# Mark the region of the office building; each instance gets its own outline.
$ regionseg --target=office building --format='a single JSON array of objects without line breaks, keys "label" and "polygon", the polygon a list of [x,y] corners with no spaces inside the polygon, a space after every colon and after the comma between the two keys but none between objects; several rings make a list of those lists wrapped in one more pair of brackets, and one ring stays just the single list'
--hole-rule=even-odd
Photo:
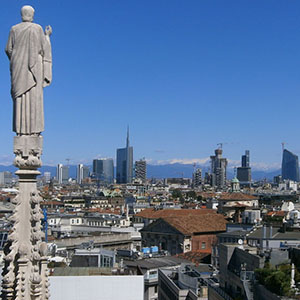
[{"label": "office building", "polygon": [[240,166],[245,167],[250,167],[250,152],[251,151],[247,150],[245,151],[245,155],[242,155],[242,165]]},{"label": "office building", "polygon": [[64,184],[68,183],[69,177],[69,166],[65,166],[61,164],[58,164],[57,169],[57,180],[59,184]]},{"label": "office building", "polygon": [[44,172],[44,182],[46,183],[50,183],[51,177],[51,172]]},{"label": "office building", "polygon": [[200,187],[202,183],[202,170],[199,168],[197,168],[193,173],[192,180],[192,184],[194,189],[195,188]]},{"label": "office building", "polygon": [[80,184],[81,184],[84,179],[89,177],[89,167],[87,166],[82,165],[84,164],[79,164],[77,167],[77,183]]},{"label": "office building", "polygon": [[111,158],[101,158],[99,159],[94,159],[93,162],[93,178],[97,179],[98,180],[102,183],[108,184],[112,184],[114,181],[114,168],[113,159]]},{"label": "office building", "polygon": [[238,167],[237,170],[237,178],[239,181],[241,185],[250,185],[251,181],[251,176],[250,157],[250,151],[246,149],[245,154],[246,155],[242,155],[241,163],[241,167]]},{"label": "office building", "polygon": [[129,130],[128,128],[127,133],[126,147],[124,148],[117,149],[117,158],[116,175],[116,179],[117,183],[130,183],[132,182],[133,174],[133,147],[130,147],[129,138]]},{"label": "office building", "polygon": [[135,162],[135,179],[140,180],[142,181],[140,182],[145,182],[147,177],[146,171],[147,173],[147,167],[146,160],[144,159],[140,159],[140,160]]},{"label": "office building", "polygon": [[8,185],[12,184],[12,173],[8,171],[3,171],[5,172],[0,172],[0,185]]},{"label": "office building", "polygon": [[214,156],[210,156],[211,162],[211,177],[212,175],[211,185],[217,187],[217,188],[221,188],[225,187],[226,183],[226,176],[227,160],[226,158],[222,158],[222,150],[223,149],[219,148],[215,150],[215,154]]},{"label": "office building", "polygon": [[283,150],[282,165],[282,179],[285,180],[292,180],[296,182],[299,182],[299,167],[298,156],[294,154],[286,149]]}]

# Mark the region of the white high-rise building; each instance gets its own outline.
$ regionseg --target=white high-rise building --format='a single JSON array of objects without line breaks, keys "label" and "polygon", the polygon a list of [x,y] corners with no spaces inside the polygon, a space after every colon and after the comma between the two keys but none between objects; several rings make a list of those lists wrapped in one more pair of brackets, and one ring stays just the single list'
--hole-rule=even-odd
[{"label": "white high-rise building", "polygon": [[82,165],[84,164],[79,164],[77,167],[77,183],[80,184],[82,183],[83,179],[87,178],[89,175],[89,167],[87,166]]},{"label": "white high-rise building", "polygon": [[44,172],[44,181],[47,183],[49,183],[51,179],[51,173],[49,172]]},{"label": "white high-rise building", "polygon": [[12,173],[8,171],[3,171],[5,172],[0,172],[0,185],[10,185],[12,182]]},{"label": "white high-rise building", "polygon": [[69,167],[67,166],[61,165],[63,164],[58,164],[57,171],[57,180],[59,184],[63,184],[68,183],[69,177]]}]

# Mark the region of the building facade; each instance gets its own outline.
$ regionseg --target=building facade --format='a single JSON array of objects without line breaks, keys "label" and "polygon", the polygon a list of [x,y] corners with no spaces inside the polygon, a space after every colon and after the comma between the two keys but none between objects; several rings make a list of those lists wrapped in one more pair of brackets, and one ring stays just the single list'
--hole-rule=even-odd
[{"label": "building facade", "polygon": [[298,182],[299,182],[299,165],[298,156],[294,154],[286,149],[283,150],[282,167],[282,179],[285,180],[292,180]]},{"label": "building facade", "polygon": [[0,185],[8,185],[12,184],[12,173],[8,171],[3,171],[5,172],[0,172]]},{"label": "building facade", "polygon": [[211,185],[216,187],[221,188],[225,187],[226,183],[226,174],[227,164],[227,160],[226,158],[222,158],[222,149],[220,148],[215,150],[215,155],[210,157],[211,161],[211,177],[212,175],[211,181]]},{"label": "building facade", "polygon": [[93,176],[98,180],[99,180],[103,183],[108,184],[112,184],[114,181],[114,168],[113,159],[111,158],[102,158],[100,159],[94,159],[93,162]]},{"label": "building facade", "polygon": [[64,184],[68,183],[69,177],[69,166],[61,165],[63,164],[58,164],[57,169],[57,180],[59,184]]},{"label": "building facade", "polygon": [[84,166],[83,164],[79,164],[77,167],[77,183],[80,184],[81,184],[84,179],[89,177],[89,171],[90,171],[88,166]]},{"label": "building facade", "polygon": [[193,187],[196,188],[200,186],[201,186],[202,182],[202,170],[199,168],[198,168],[193,172],[192,183]]},{"label": "building facade", "polygon": [[129,129],[127,132],[127,136],[126,147],[117,149],[117,158],[116,175],[116,179],[117,183],[131,183],[133,178],[133,147],[130,147],[129,140]]},{"label": "building facade", "polygon": [[251,176],[250,157],[250,151],[246,149],[245,154],[246,155],[242,155],[241,163],[241,167],[238,167],[237,170],[237,178],[240,182],[241,185],[250,185],[251,181]]},{"label": "building facade", "polygon": [[135,162],[135,179],[142,180],[140,181],[145,182],[147,177],[147,167],[146,160],[144,159],[140,159],[140,160]]}]

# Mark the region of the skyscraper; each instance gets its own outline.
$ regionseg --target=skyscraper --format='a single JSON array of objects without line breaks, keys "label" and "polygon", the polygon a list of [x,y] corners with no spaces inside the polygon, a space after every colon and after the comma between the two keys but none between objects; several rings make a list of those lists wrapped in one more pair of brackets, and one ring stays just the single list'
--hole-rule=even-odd
[{"label": "skyscraper", "polygon": [[133,174],[133,147],[130,147],[129,138],[129,129],[127,129],[127,133],[126,148],[123,148],[117,149],[117,158],[116,175],[116,179],[117,183],[130,183],[132,182]]},{"label": "skyscraper", "polygon": [[113,159],[111,158],[102,158],[98,159],[94,159],[93,162],[93,177],[99,180],[103,183],[110,184],[112,184],[114,180],[114,168]]},{"label": "skyscraper", "polygon": [[0,185],[10,185],[12,182],[12,173],[8,171],[3,171],[5,172],[0,172]]},{"label": "skyscraper", "polygon": [[77,167],[77,183],[80,184],[82,183],[83,179],[88,178],[89,174],[89,167],[87,166],[82,165],[84,164],[79,164]]},{"label": "skyscraper", "polygon": [[143,182],[145,182],[147,177],[146,172],[147,167],[146,160],[144,159],[140,159],[140,160],[135,162],[135,178],[141,180]]},{"label": "skyscraper", "polygon": [[69,167],[67,166],[61,165],[63,164],[58,164],[57,169],[57,180],[59,184],[64,184],[68,183],[69,177]]},{"label": "skyscraper", "polygon": [[283,150],[282,167],[282,179],[291,180],[298,182],[299,182],[299,165],[298,156],[289,151],[285,149]]},{"label": "skyscraper", "polygon": [[241,167],[238,167],[237,170],[237,178],[239,181],[241,185],[250,185],[251,181],[251,177],[250,158],[250,151],[246,149],[245,154],[246,155],[242,155],[241,163]]},{"label": "skyscraper", "polygon": [[198,188],[197,187],[201,186],[202,182],[202,172],[201,168],[197,168],[193,173],[192,178],[192,184],[194,188]]},{"label": "skyscraper", "polygon": [[210,156],[211,160],[211,166],[212,186],[215,186],[219,188],[223,188],[225,186],[226,182],[226,176],[227,160],[226,158],[222,158],[222,149],[220,148],[215,150],[215,156]]},{"label": "skyscraper", "polygon": [[251,151],[247,150],[245,151],[245,155],[242,155],[242,165],[240,166],[245,167],[250,167],[250,152]]},{"label": "skyscraper", "polygon": [[51,179],[51,172],[44,172],[44,179],[46,183],[50,183]]}]

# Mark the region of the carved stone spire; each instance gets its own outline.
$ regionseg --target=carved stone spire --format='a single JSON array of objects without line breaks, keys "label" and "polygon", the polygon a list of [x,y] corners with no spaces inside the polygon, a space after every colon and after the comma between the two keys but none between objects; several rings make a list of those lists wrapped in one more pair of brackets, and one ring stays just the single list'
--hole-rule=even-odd
[{"label": "carved stone spire", "polygon": [[24,6],[21,10],[22,22],[12,27],[6,47],[6,52],[11,63],[10,67],[11,77],[11,92],[14,104],[13,125],[13,130],[18,135],[14,137],[14,150],[15,156],[14,165],[20,169],[15,173],[19,178],[19,194],[13,201],[15,209],[10,219],[12,227],[8,237],[8,242],[4,251],[4,261],[2,289],[2,299],[9,300],[44,300],[49,299],[47,269],[47,245],[42,240],[44,234],[41,227],[41,220],[43,216],[40,206],[41,198],[37,189],[37,176],[41,174],[37,169],[42,165],[40,157],[42,153],[43,138],[40,134],[44,129],[43,87],[49,85],[52,79],[51,64],[52,60],[50,38],[52,30],[48,25],[44,33],[40,25],[33,23],[34,9],[30,6]]}]

